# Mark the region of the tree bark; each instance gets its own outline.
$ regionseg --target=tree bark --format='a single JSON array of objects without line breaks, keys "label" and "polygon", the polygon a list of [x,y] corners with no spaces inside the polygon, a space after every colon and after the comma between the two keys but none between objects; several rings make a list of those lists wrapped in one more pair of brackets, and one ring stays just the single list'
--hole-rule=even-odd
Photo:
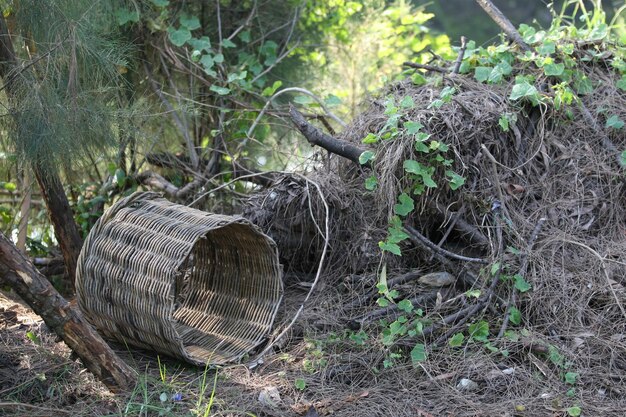
[{"label": "tree bark", "polygon": [[4,235],[0,232],[0,280],[9,284],[17,293],[37,314],[41,316],[50,329],[60,336],[82,361],[86,368],[114,392],[134,388],[136,377],[135,371],[119,358],[106,343],[86,321],[78,309],[70,305],[35,268]]},{"label": "tree bark", "polygon": [[70,279],[69,286],[73,293],[76,273],[77,262],[82,246],[82,239],[74,219],[72,210],[60,180],[58,174],[50,169],[44,169],[41,167],[33,164],[33,170],[47,208],[63,257],[68,275]]},{"label": "tree bark", "polygon": [[359,157],[365,150],[348,142],[342,141],[324,133],[306,121],[305,117],[294,107],[290,105],[290,115],[293,122],[298,129],[311,144],[319,146],[333,153],[348,159],[358,164],[359,164]]},{"label": "tree bark", "polygon": [[[40,188],[64,258],[70,281],[68,285],[73,291],[77,259],[82,245],[82,239],[75,221],[66,195],[63,189],[57,170],[51,167],[46,167],[36,161],[31,161],[32,168]],[[19,97],[15,93],[15,83],[22,72],[28,68],[21,68],[18,64],[10,35],[4,17],[0,15],[0,75],[3,79],[7,96],[13,101],[18,101]]]}]

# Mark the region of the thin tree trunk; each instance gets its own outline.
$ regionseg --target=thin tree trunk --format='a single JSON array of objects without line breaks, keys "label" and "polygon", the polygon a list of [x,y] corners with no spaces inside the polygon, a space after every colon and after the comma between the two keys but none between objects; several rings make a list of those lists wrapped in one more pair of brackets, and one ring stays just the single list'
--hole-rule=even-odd
[{"label": "thin tree trunk", "polygon": [[41,316],[50,329],[60,336],[82,361],[85,367],[107,386],[111,391],[127,390],[134,387],[136,376],[135,371],[119,358],[83,317],[79,310],[68,303],[53,287],[50,283],[12,243],[8,240],[4,234],[0,233],[0,282],[7,282],[17,293],[37,314]]},{"label": "thin tree trunk", "polygon": [[21,184],[21,189],[23,190],[22,201],[20,207],[20,219],[18,227],[18,232],[17,247],[22,253],[26,253],[26,244],[28,233],[28,222],[30,214],[32,195],[30,170],[27,165],[22,169]]},{"label": "thin tree trunk", "polygon": [[82,239],[74,219],[73,213],[57,172],[33,165],[33,170],[48,210],[49,216],[55,231],[55,235],[60,246],[68,275],[70,279],[69,286],[73,293],[77,261],[82,245]]}]

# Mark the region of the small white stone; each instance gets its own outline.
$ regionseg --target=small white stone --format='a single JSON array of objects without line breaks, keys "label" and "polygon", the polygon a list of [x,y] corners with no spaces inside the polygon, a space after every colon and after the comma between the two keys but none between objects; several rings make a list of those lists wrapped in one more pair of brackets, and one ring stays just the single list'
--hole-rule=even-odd
[{"label": "small white stone", "polygon": [[259,395],[258,401],[265,406],[272,408],[276,408],[281,401],[280,394],[276,386],[270,386],[263,388]]},{"label": "small white stone", "polygon": [[464,378],[459,381],[459,382],[456,387],[458,389],[464,391],[474,391],[478,389],[479,388],[477,383],[469,379],[465,378]]}]

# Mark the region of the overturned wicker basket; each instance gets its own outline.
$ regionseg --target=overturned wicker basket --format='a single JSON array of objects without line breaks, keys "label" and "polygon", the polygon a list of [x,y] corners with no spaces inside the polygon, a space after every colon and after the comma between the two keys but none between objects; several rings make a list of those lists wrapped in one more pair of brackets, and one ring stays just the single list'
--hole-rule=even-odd
[{"label": "overturned wicker basket", "polygon": [[282,297],[282,281],[276,246],[273,241],[244,219],[207,213],[169,202],[155,193],[135,193],[112,206],[98,221],[87,238],[78,261],[76,284],[78,302],[89,321],[107,337],[181,358],[195,364],[219,364],[239,359],[260,344],[270,330]]}]

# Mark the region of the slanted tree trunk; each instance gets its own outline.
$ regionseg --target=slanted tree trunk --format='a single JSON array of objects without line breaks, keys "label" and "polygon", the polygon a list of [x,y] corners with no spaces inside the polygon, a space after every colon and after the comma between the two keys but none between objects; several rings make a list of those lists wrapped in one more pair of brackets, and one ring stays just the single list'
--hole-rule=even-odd
[{"label": "slanted tree trunk", "polygon": [[113,391],[127,390],[134,387],[136,376],[135,371],[119,358],[83,317],[79,310],[68,303],[53,287],[50,283],[12,243],[8,240],[4,234],[0,233],[0,282],[7,282],[17,293],[45,322],[79,357],[87,369]]},{"label": "slanted tree trunk", "polygon": [[[82,244],[82,240],[60,180],[58,172],[55,168],[44,166],[36,161],[31,161],[34,174],[41,189],[54,230],[61,249],[70,281],[69,286],[73,291],[77,260]],[[13,45],[4,17],[0,15],[0,75],[3,79],[6,93],[11,101],[19,100],[14,93],[16,80],[21,78],[20,72],[29,70],[26,68],[21,68],[18,64]]]}]

